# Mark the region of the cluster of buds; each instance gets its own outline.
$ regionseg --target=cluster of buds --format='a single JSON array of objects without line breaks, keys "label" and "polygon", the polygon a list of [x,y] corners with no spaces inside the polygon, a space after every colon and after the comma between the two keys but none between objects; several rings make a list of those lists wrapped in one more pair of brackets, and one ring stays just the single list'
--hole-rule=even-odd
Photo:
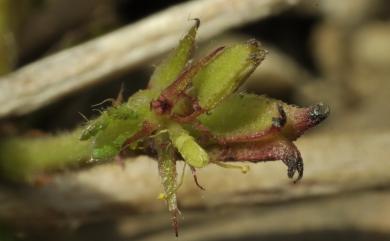
[{"label": "cluster of buds", "polygon": [[191,168],[196,184],[201,188],[196,179],[196,168],[202,168],[212,163],[222,166],[227,166],[226,162],[246,161],[257,162],[280,160],[287,165],[287,176],[296,182],[302,178],[304,167],[300,153],[293,142],[307,130],[323,121],[329,115],[329,108],[323,104],[318,104],[305,108],[289,105],[281,101],[258,95],[236,92],[239,87],[264,59],[267,53],[256,39],[230,46],[217,48],[208,55],[197,61],[191,61],[197,30],[201,21],[195,19],[195,23],[179,44],[157,68],[151,78],[147,89],[138,91],[125,102],[116,104],[102,111],[101,115],[88,123],[81,136],[81,140],[93,139],[93,147],[92,158],[98,160],[122,157],[130,151],[140,151],[157,157],[159,171],[165,192],[160,196],[167,201],[169,211],[172,213],[172,222],[176,235],[178,234],[178,211],[176,194],[178,187],[176,161],[182,160]]}]

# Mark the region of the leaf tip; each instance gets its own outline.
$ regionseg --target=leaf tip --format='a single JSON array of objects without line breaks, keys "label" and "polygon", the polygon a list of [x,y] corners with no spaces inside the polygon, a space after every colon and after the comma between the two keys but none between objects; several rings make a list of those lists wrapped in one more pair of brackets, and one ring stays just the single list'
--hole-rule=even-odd
[{"label": "leaf tip", "polygon": [[260,64],[265,58],[268,53],[268,51],[263,48],[261,42],[255,39],[251,39],[247,41],[247,43],[250,47],[252,51],[252,52],[249,56],[250,61],[251,61],[256,65]]}]

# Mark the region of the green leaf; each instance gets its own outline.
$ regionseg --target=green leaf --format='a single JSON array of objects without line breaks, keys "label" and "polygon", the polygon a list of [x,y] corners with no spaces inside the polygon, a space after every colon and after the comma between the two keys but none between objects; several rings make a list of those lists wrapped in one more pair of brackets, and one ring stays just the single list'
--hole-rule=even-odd
[{"label": "green leaf", "polygon": [[130,120],[112,120],[109,125],[106,129],[102,131],[96,136],[93,148],[92,159],[108,159],[113,157],[119,153],[124,142],[135,134],[142,129],[142,120],[132,119]]},{"label": "green leaf", "polygon": [[80,136],[80,140],[84,141],[89,139],[97,135],[97,133],[103,130],[107,127],[109,121],[106,113],[103,113],[101,116],[94,120],[88,122],[86,126],[82,131]]},{"label": "green leaf", "polygon": [[185,67],[191,56],[195,41],[196,33],[199,26],[199,21],[195,20],[196,22],[183,39],[179,43],[178,47],[173,50],[166,59],[163,60],[158,66],[154,72],[150,80],[148,87],[155,90],[159,92],[164,89],[173,82],[180,73]]},{"label": "green leaf", "polygon": [[164,190],[164,195],[161,197],[167,201],[168,209],[171,213],[172,217],[171,216],[172,225],[177,237],[178,233],[178,219],[179,211],[177,203],[177,197],[176,193],[178,188],[176,179],[177,175],[176,167],[175,152],[172,145],[167,145],[168,139],[167,135],[162,135],[158,136],[155,140],[157,145],[161,147],[157,149],[158,155],[158,168]]},{"label": "green leaf", "polygon": [[281,116],[278,107],[279,101],[263,96],[259,96],[251,94],[234,94],[228,97],[209,113],[204,114],[199,117],[200,122],[207,128],[209,129],[213,136],[225,140],[226,142],[233,141],[241,142],[246,140],[259,138],[269,133],[275,125],[275,121]]},{"label": "green leaf", "polygon": [[214,59],[200,70],[195,76],[192,81],[193,83],[195,95],[198,99],[200,105],[202,109],[210,110],[216,106],[220,101],[238,88],[255,69],[265,57],[266,51],[262,49],[259,42],[255,40],[251,40],[246,43],[235,45],[231,47],[227,48]]},{"label": "green leaf", "polygon": [[[194,76],[205,66],[209,63],[213,61],[224,49],[224,47],[220,47],[215,50],[211,53],[185,69],[180,74],[173,83],[163,90],[157,100],[155,100],[151,103],[151,107],[158,115],[169,113],[174,109],[176,109],[176,105],[184,99],[188,97],[184,94],[187,89],[191,86],[191,82]],[[187,107],[183,109],[188,109]]]},{"label": "green leaf", "polygon": [[[129,100],[117,107],[112,107],[106,110],[101,116],[104,120],[105,125],[104,129],[100,128],[96,134],[93,147],[92,158],[97,159],[108,159],[113,157],[119,153],[125,141],[130,138],[142,129],[144,121],[149,120],[151,123],[153,119],[149,106],[149,104],[154,92],[150,90],[142,90],[144,91],[139,91],[129,98]],[[99,119],[97,119],[97,123],[99,123]]]},{"label": "green leaf", "polygon": [[132,95],[124,105],[132,111],[136,113],[140,118],[148,118],[146,119],[152,118],[153,113],[150,110],[150,103],[156,94],[156,91],[148,89],[144,90],[141,90]]},{"label": "green leaf", "polygon": [[198,168],[206,166],[209,162],[209,158],[207,153],[195,140],[187,131],[180,126],[173,123],[168,129],[171,141],[179,153],[180,153],[184,160],[186,162],[190,165]]}]

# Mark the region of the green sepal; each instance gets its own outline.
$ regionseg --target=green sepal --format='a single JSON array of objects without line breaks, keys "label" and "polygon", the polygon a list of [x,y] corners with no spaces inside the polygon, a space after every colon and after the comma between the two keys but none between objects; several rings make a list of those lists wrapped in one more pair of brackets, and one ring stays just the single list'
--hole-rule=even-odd
[{"label": "green sepal", "polygon": [[127,106],[129,105],[123,104],[120,105],[116,107],[110,107],[105,110],[101,115],[101,116],[94,120],[90,121],[87,125],[83,130],[80,136],[80,140],[87,140],[95,136],[101,131],[105,129],[113,120],[122,120],[135,119],[139,118],[138,114],[134,111]]},{"label": "green sepal", "polygon": [[97,135],[94,142],[92,154],[92,159],[108,159],[113,157],[119,153],[124,142],[129,138],[142,129],[142,121],[131,119],[133,120],[118,120],[112,121],[108,127]]},{"label": "green sepal", "polygon": [[245,137],[255,136],[257,132],[260,136],[263,132],[266,136],[268,130],[269,130],[277,125],[276,121],[280,118],[280,114],[278,106],[282,102],[263,96],[259,96],[252,94],[233,94],[228,97],[215,108],[213,110],[198,117],[200,121],[214,136],[228,140],[237,140],[241,139],[245,141]]},{"label": "green sepal", "polygon": [[209,63],[202,68],[194,77],[192,81],[194,88],[194,96],[197,98],[201,108],[207,110],[214,108],[219,102],[238,88],[255,69],[265,57],[266,51],[262,49],[260,43],[255,40],[251,40],[245,43],[232,46],[227,48]]},{"label": "green sepal", "polygon": [[108,125],[109,120],[106,113],[102,113],[101,116],[94,120],[88,122],[86,126],[82,131],[79,139],[82,141],[84,141],[89,139],[97,135],[98,132],[105,129]]},{"label": "green sepal", "polygon": [[199,21],[195,20],[196,22],[183,39],[179,43],[178,47],[173,50],[158,66],[155,70],[149,82],[148,87],[155,90],[159,92],[164,89],[172,83],[185,67],[191,57],[195,42],[196,33],[199,26]]},{"label": "green sepal", "polygon": [[158,158],[158,168],[164,190],[164,194],[159,196],[160,199],[166,200],[168,209],[171,213],[172,217],[171,216],[172,225],[177,237],[178,233],[178,219],[179,211],[177,203],[177,191],[178,187],[176,177],[177,179],[175,152],[173,146],[166,143],[169,141],[167,135],[163,134],[164,135],[157,136],[155,140],[155,145],[160,148],[157,148]]},{"label": "green sepal", "polygon": [[117,107],[112,107],[106,110],[102,115],[102,118],[104,115],[106,125],[104,129],[100,129],[95,136],[92,154],[92,159],[108,159],[113,157],[119,153],[125,141],[134,135],[142,129],[144,121],[147,120],[152,119],[152,114],[149,107],[150,102],[154,92],[150,90],[139,91],[129,98],[127,102]]},{"label": "green sepal", "polygon": [[178,125],[172,124],[168,130],[170,138],[173,144],[177,150],[181,155],[186,163],[193,167],[200,168],[206,166],[209,162],[209,158],[207,153],[195,140],[188,132],[188,131],[184,129]]}]

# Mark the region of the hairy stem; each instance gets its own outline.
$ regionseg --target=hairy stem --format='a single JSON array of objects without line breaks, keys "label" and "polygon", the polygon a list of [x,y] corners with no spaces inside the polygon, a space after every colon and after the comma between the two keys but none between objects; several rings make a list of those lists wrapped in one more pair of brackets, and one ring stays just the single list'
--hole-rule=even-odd
[{"label": "hairy stem", "polygon": [[39,137],[13,137],[0,140],[0,171],[3,176],[16,181],[22,181],[24,180],[31,181],[36,175],[46,171],[60,170],[66,167],[79,165],[90,158],[92,148],[91,141],[80,141],[79,139],[81,131],[78,129],[72,132],[63,133],[56,135],[51,135]]}]

